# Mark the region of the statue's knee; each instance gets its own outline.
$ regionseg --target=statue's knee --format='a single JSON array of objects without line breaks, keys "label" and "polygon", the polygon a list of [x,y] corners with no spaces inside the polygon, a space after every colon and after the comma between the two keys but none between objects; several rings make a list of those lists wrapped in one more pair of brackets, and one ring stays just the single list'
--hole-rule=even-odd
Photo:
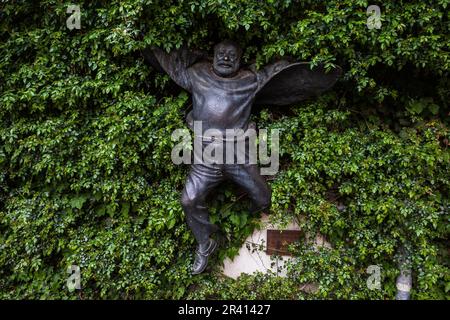
[{"label": "statue's knee", "polygon": [[271,205],[271,193],[269,189],[268,191],[260,195],[256,202],[257,210],[258,211],[263,211],[269,209]]},{"label": "statue's knee", "polygon": [[266,197],[265,197],[261,203],[260,205],[260,209],[261,211],[269,209],[271,205],[271,199],[270,195]]},{"label": "statue's knee", "polygon": [[182,208],[184,209],[184,210],[193,206],[193,202],[184,191],[182,194],[181,201]]},{"label": "statue's knee", "polygon": [[195,207],[198,201],[197,197],[191,197],[185,192],[183,192],[182,195],[181,199],[181,203],[182,207],[185,211],[191,209]]}]

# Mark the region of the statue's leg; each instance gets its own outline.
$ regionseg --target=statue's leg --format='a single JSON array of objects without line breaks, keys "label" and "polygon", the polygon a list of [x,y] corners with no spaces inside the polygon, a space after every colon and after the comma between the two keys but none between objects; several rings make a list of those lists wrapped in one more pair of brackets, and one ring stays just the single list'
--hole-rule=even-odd
[{"label": "statue's leg", "polygon": [[186,181],[185,187],[182,193],[181,199],[181,203],[186,216],[186,220],[188,225],[192,231],[198,243],[202,244],[208,241],[211,233],[217,231],[217,226],[213,224],[209,221],[209,213],[206,204],[206,198],[215,187],[224,179],[221,168],[217,165],[193,164]]},{"label": "statue's leg", "polygon": [[244,189],[247,193],[252,202],[251,212],[254,213],[261,211],[266,211],[270,208],[271,200],[271,191],[265,179],[260,175],[260,171],[257,165],[253,164],[233,164],[233,165],[224,165],[224,173],[226,177],[234,182]]}]

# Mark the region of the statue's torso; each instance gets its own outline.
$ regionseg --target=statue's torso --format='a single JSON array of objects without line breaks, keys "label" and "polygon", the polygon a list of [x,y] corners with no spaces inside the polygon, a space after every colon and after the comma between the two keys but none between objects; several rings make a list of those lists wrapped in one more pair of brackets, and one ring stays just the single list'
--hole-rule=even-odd
[{"label": "statue's torso", "polygon": [[251,111],[251,107],[254,100],[257,87],[256,75],[252,72],[248,70],[240,70],[236,76],[229,78],[223,78],[218,76],[213,72],[211,63],[207,62],[202,62],[196,64],[189,68],[189,75],[191,79],[192,87],[193,110],[192,115],[194,121],[202,121],[203,131],[211,128],[223,130],[228,129],[246,129]]}]

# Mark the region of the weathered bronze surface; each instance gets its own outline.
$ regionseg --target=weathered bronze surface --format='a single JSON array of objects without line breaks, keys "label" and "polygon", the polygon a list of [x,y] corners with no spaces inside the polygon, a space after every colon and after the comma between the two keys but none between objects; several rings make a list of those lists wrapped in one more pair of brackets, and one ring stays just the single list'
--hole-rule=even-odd
[{"label": "weathered bronze surface", "polygon": [[[203,52],[182,48],[168,53],[158,48],[153,48],[145,52],[146,59],[158,70],[163,70],[180,86],[192,94],[193,110],[187,115],[187,121],[191,128],[194,121],[201,121],[203,132],[209,129],[215,129],[224,133],[228,129],[238,129],[247,130],[253,104],[277,105],[288,105],[318,94],[330,88],[337,80],[341,72],[339,67],[327,73],[322,67],[311,69],[308,63],[293,63],[283,60],[270,64],[258,70],[253,65],[248,68],[241,68],[240,61],[243,52],[236,43],[226,40],[214,46],[214,57],[212,63]],[[265,211],[270,207],[271,191],[256,164],[250,164],[246,154],[246,162],[242,164],[193,164],[181,196],[181,202],[188,224],[198,243],[197,253],[193,268],[193,274],[201,273],[206,267],[208,258],[217,244],[209,237],[218,227],[210,223],[206,199],[223,180],[231,180],[246,191],[253,204],[251,212]],[[203,148],[212,142],[204,140]]]}]

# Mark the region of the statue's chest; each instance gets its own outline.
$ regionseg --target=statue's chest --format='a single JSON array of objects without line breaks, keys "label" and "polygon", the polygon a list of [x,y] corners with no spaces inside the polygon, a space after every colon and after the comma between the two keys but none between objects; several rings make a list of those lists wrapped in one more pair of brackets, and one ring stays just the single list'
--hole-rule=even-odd
[{"label": "statue's chest", "polygon": [[202,68],[194,71],[192,75],[193,90],[193,94],[198,96],[205,101],[225,103],[228,99],[230,102],[243,99],[245,100],[255,94],[257,87],[257,81],[256,77],[252,72],[242,71],[235,77],[231,78],[222,78],[217,76],[210,70],[206,68]]}]

